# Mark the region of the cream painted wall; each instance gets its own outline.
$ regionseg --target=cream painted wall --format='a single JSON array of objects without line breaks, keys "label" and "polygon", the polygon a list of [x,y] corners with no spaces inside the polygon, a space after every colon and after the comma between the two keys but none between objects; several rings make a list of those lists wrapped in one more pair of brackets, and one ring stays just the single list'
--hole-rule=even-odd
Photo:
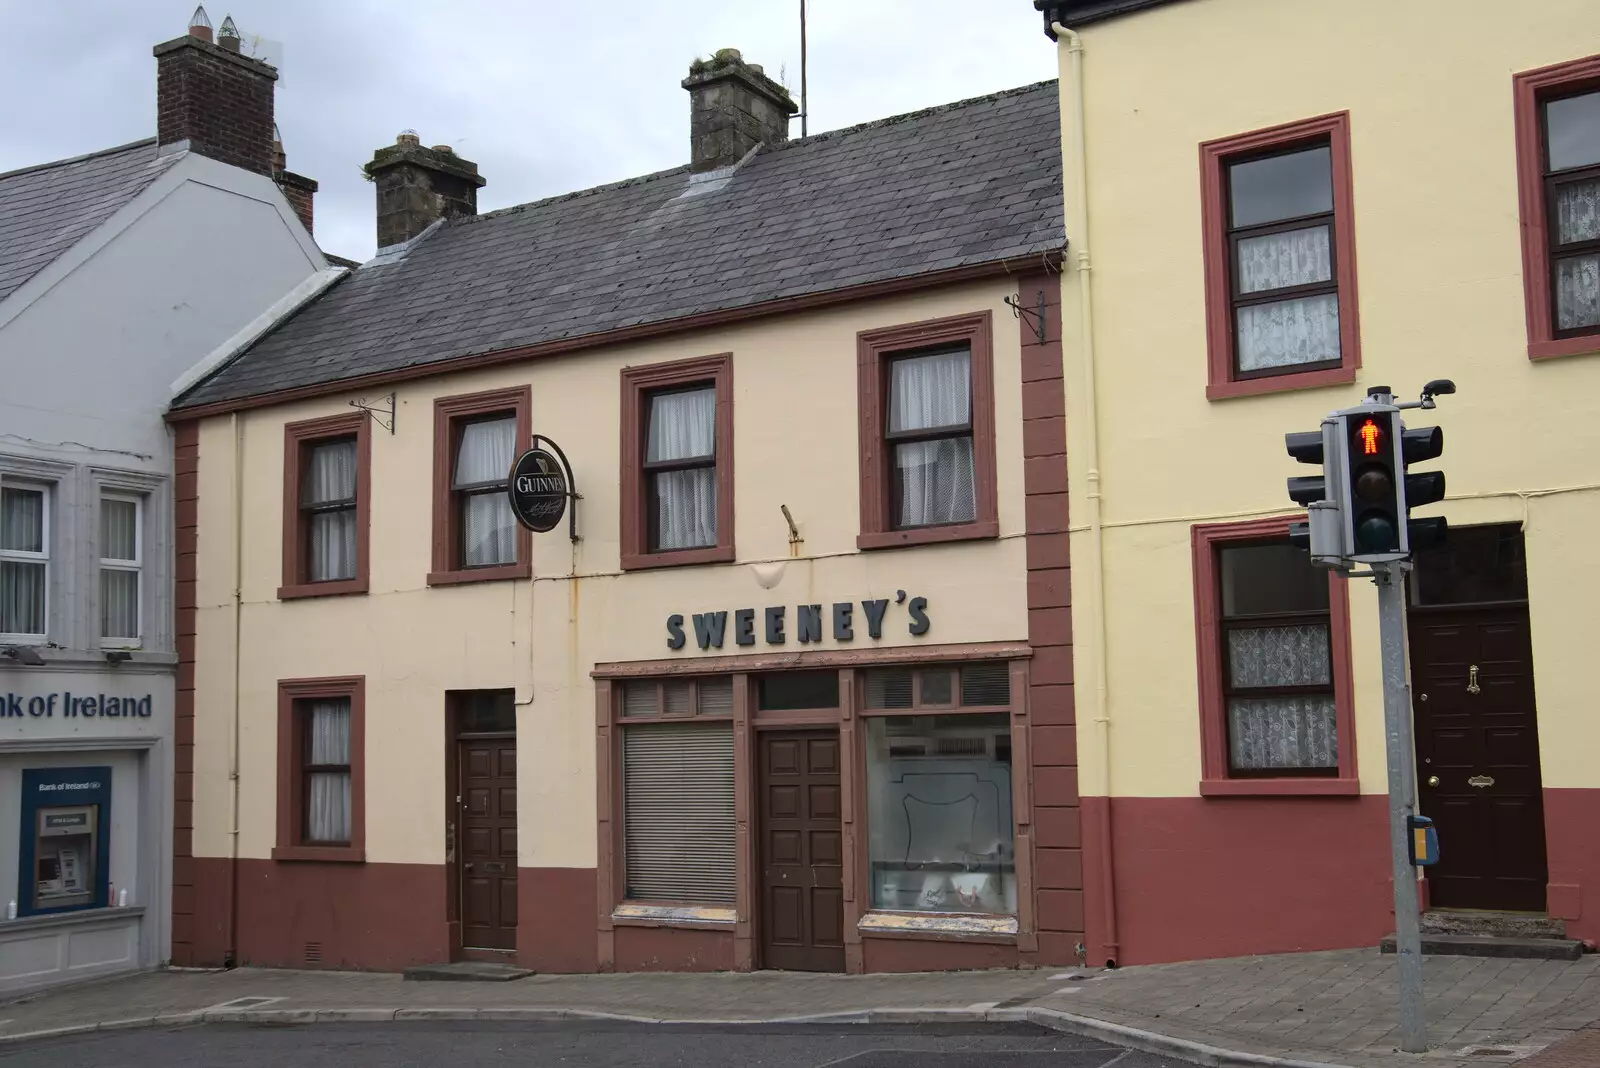
[{"label": "cream painted wall", "polygon": [[[445,689],[516,688],[519,705],[519,848],[524,866],[591,866],[596,862],[594,686],[588,675],[595,663],[736,653],[731,634],[723,650],[669,652],[664,620],[675,613],[788,604],[792,651],[795,604],[926,595],[932,627],[923,639],[908,635],[906,610],[892,605],[879,644],[860,636],[851,646],[1027,640],[1019,333],[1003,298],[1015,287],[1000,280],[520,365],[432,378],[399,387],[396,434],[373,425],[370,594],[280,603],[283,424],[347,410],[346,395],[239,415],[242,479],[241,856],[267,857],[274,840],[277,680],[356,673],[366,676],[367,855],[371,861],[441,863],[444,855]],[[1000,541],[858,554],[856,335],[858,331],[980,310],[993,315]],[[737,564],[619,574],[618,517],[620,369],[625,366],[732,351],[733,357]],[[534,580],[430,589],[433,398],[531,383],[533,429],[558,441],[575,466],[583,540],[574,550],[562,529],[535,537]],[[234,420],[218,416],[201,424],[195,852],[227,856],[234,662]],[[805,539],[798,559],[791,559],[781,504],[788,504]]]},{"label": "cream painted wall", "polygon": [[[1107,614],[1107,707],[1112,725],[1112,794],[1181,797],[1197,793],[1200,766],[1189,527],[1195,522],[1290,512],[1283,479],[1298,472],[1282,450],[1285,431],[1314,429],[1325,412],[1358,402],[1373,383],[1413,398],[1426,379],[1450,376],[1461,389],[1434,413],[1410,413],[1409,424],[1444,426],[1450,498],[1442,508],[1453,524],[1525,520],[1545,786],[1600,786],[1590,760],[1600,732],[1589,705],[1584,638],[1600,597],[1600,575],[1586,551],[1600,511],[1600,422],[1593,418],[1600,357],[1527,360],[1512,122],[1512,73],[1600,52],[1600,26],[1586,0],[1550,0],[1509,11],[1481,0],[1211,0],[1162,7],[1085,29],[1088,228],[1069,216],[1069,238],[1092,256]],[[1198,148],[1200,142],[1337,111],[1349,111],[1363,366],[1356,385],[1207,401]],[[1359,764],[1364,793],[1385,790],[1374,595],[1368,583],[1351,586]],[[1087,516],[1084,363],[1074,314],[1080,295],[1071,280],[1065,297],[1069,456],[1073,517]],[[1083,792],[1102,795],[1095,692],[1079,687]],[[1080,680],[1091,677],[1093,607],[1079,596],[1074,605]],[[1089,536],[1080,529],[1072,542],[1081,591]],[[1064,120],[1073,121],[1068,55],[1062,47]]]}]

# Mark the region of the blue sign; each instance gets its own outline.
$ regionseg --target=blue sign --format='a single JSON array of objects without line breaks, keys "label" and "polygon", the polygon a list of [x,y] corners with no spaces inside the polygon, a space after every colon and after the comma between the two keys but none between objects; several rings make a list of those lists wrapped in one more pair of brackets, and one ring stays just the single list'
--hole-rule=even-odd
[{"label": "blue sign", "polygon": [[18,887],[18,915],[37,915],[106,907],[109,903],[109,860],[112,769],[108,766],[30,769],[23,770]]}]

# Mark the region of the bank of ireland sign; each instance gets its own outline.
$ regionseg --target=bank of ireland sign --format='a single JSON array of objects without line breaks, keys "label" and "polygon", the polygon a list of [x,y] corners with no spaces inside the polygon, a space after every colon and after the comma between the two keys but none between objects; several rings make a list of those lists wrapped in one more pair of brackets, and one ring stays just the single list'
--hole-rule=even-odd
[{"label": "bank of ireland sign", "polygon": [[118,694],[86,693],[63,690],[56,692],[27,694],[0,690],[0,720],[66,720],[104,718],[126,718],[149,719],[153,714],[153,695],[149,693],[125,692]]}]

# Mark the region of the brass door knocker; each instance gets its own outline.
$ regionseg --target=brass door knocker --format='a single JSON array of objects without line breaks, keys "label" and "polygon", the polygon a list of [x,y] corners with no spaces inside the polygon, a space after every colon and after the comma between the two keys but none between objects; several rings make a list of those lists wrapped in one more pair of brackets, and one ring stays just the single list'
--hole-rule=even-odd
[{"label": "brass door knocker", "polygon": [[1479,670],[1478,665],[1474,664],[1469,667],[1469,677],[1466,692],[1471,695],[1476,695],[1480,693],[1481,689],[1477,682]]}]

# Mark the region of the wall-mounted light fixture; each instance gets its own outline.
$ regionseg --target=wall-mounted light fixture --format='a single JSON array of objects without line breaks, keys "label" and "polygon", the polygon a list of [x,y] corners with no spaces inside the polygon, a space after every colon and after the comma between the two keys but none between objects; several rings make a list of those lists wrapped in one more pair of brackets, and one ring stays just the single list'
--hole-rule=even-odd
[{"label": "wall-mounted light fixture", "polygon": [[115,665],[130,661],[133,658],[131,652],[124,650],[109,650],[105,652],[105,660],[109,663]]},{"label": "wall-mounted light fixture", "polygon": [[45,660],[35,648],[26,646],[8,646],[0,651],[0,656],[10,658],[23,665],[36,667],[45,665]]}]

